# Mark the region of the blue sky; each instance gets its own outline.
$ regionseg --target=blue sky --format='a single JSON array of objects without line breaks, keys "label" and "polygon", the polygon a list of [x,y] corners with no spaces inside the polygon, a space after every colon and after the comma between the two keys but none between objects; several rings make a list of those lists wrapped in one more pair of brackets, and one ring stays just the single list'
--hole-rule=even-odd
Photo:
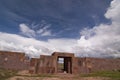
[{"label": "blue sky", "polygon": [[0,0],[0,31],[2,32],[6,32],[10,33],[19,34],[20,30],[19,29],[19,24],[23,24],[22,23],[29,25],[30,29],[32,25],[34,26],[38,25],[37,28],[38,29],[45,27],[47,25],[41,26],[39,25],[41,25],[43,21],[47,24],[51,25],[50,26],[51,33],[55,35],[54,37],[52,36],[46,36],[38,38],[41,39],[55,38],[53,37],[60,38],[79,38],[79,32],[85,27],[91,28],[96,25],[98,25],[101,23],[110,23],[110,20],[106,19],[104,16],[105,13],[107,9],[110,5],[111,0],[88,0],[90,1],[86,0],[34,0],[36,1],[30,0]]},{"label": "blue sky", "polygon": [[[53,52],[55,51],[68,52],[72,52],[76,54],[76,56],[92,56],[99,57],[103,56],[104,57],[108,56],[109,57],[113,57],[120,56],[119,41],[120,34],[119,33],[119,24],[120,20],[119,15],[120,14],[119,10],[120,8],[118,3],[120,3],[119,0],[0,0],[0,36],[0,41],[1,45],[0,46],[0,50],[17,51],[24,52],[31,56],[35,57],[41,55],[39,54],[44,54],[49,55]],[[26,42],[28,41],[29,43]]]}]

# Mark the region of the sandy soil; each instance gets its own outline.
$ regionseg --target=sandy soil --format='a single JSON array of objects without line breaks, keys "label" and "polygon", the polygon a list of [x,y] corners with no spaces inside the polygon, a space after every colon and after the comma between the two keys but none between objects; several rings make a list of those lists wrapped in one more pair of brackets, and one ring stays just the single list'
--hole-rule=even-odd
[{"label": "sandy soil", "polygon": [[7,79],[8,80],[111,80],[109,78],[95,77],[79,77],[78,75],[64,74],[56,74],[56,75],[49,77],[31,77],[19,76],[15,76],[11,78]]},{"label": "sandy soil", "polygon": [[17,76],[13,77],[7,80],[111,80],[107,78],[94,77],[93,79],[93,77],[81,78],[60,78],[54,77],[56,78],[51,77],[53,78],[46,77],[42,78],[44,77],[23,77]]}]

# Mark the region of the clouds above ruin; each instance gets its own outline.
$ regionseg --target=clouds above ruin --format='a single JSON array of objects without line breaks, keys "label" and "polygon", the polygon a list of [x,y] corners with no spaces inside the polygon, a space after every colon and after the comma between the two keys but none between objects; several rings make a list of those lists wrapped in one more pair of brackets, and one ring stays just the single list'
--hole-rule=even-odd
[{"label": "clouds above ruin", "polygon": [[50,55],[51,53],[55,51],[66,52],[71,52],[75,53],[76,56],[89,57],[120,57],[120,0],[113,0],[110,5],[110,6],[104,15],[105,15],[106,18],[111,20],[111,23],[102,23],[99,25],[95,26],[92,28],[85,28],[82,30],[80,30],[80,39],[59,38],[55,38],[49,39],[45,41],[39,40],[34,37],[39,34],[39,36],[48,36],[55,35],[51,33],[50,26],[43,27],[38,30],[35,30],[27,26],[30,26],[23,23],[19,24],[21,33],[29,37],[29,38],[21,36],[22,35],[13,34],[2,32],[0,32],[0,50],[15,51],[24,52],[31,57],[38,57],[42,54],[46,55]]}]

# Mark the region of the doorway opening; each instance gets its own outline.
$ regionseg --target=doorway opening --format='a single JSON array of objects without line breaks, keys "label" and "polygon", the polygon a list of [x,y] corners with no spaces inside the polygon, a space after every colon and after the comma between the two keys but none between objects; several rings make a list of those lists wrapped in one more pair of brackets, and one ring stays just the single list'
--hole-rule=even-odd
[{"label": "doorway opening", "polygon": [[64,71],[64,58],[58,58],[58,73],[63,73]]},{"label": "doorway opening", "polygon": [[58,60],[57,63],[58,64],[57,67],[57,72],[60,73],[72,73],[72,58],[70,57],[58,57],[57,60]]}]

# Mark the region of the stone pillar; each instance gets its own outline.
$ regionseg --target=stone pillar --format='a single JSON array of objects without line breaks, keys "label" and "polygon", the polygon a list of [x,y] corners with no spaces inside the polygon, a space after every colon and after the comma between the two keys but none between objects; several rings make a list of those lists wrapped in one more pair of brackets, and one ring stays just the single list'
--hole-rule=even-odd
[{"label": "stone pillar", "polygon": [[69,58],[68,61],[68,73],[71,73],[71,62]]}]

